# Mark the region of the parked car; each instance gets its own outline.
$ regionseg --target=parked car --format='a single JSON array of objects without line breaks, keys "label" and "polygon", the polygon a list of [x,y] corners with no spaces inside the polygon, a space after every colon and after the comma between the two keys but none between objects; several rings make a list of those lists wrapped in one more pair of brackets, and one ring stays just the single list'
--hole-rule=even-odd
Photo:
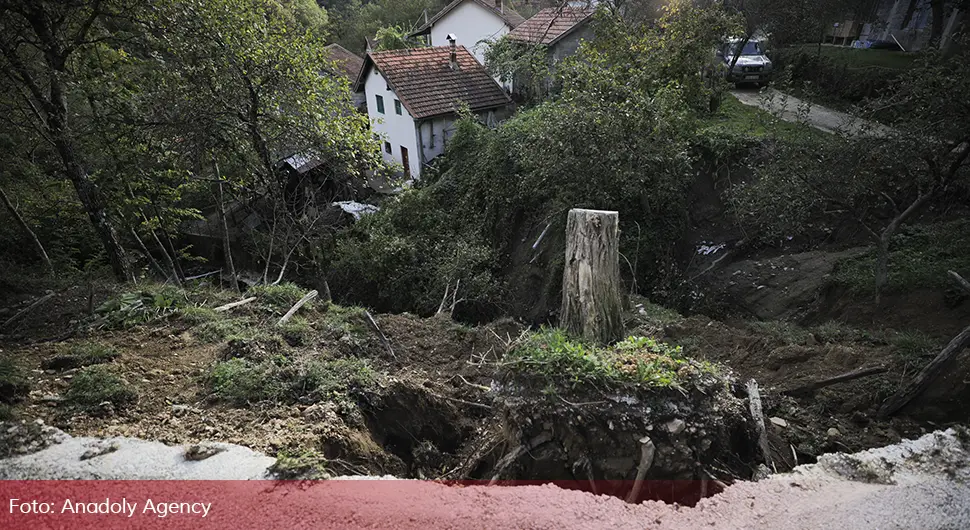
[{"label": "parked car", "polygon": [[756,38],[751,38],[746,42],[741,50],[733,69],[731,69],[731,65],[744,39],[731,39],[722,44],[716,53],[719,63],[725,71],[725,75],[728,81],[739,85],[747,83],[762,86],[770,82],[773,72],[773,66],[766,54],[766,41]]}]

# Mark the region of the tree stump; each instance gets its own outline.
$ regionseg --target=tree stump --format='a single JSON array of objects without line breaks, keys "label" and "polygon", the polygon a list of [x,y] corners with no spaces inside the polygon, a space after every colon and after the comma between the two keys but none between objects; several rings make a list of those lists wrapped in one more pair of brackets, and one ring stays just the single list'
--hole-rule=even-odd
[{"label": "tree stump", "polygon": [[568,332],[590,341],[606,344],[622,339],[624,332],[621,314],[621,298],[619,266],[619,241],[618,212],[578,209],[573,209],[568,212],[566,243],[566,252],[560,326]]}]

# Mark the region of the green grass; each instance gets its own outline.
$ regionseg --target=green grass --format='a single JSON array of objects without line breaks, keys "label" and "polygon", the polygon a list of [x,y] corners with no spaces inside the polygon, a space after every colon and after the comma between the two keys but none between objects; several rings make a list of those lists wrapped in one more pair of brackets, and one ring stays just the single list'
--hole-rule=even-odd
[{"label": "green grass", "polygon": [[348,401],[352,394],[372,388],[377,380],[377,375],[365,360],[354,358],[328,359],[305,358],[293,361],[281,356],[271,360],[253,361],[239,358],[217,363],[209,374],[208,381],[214,396],[237,405],[265,401],[291,402]]},{"label": "green grass", "polygon": [[324,325],[330,329],[339,331],[344,334],[356,335],[367,334],[369,331],[365,322],[365,309],[357,306],[340,306],[331,304],[328,308],[323,320]]},{"label": "green grass", "polygon": [[252,339],[256,329],[256,325],[252,323],[249,319],[240,317],[241,318],[224,318],[217,320],[206,322],[192,329],[192,334],[200,341],[206,343],[215,343],[229,340],[240,339],[248,340]]},{"label": "green grass", "polygon": [[[893,239],[890,249],[890,254],[887,292],[904,292],[922,288],[943,289],[953,288],[947,275],[949,269],[970,278],[970,253],[965,249],[970,248],[970,220],[959,220],[944,223],[903,226]],[[876,253],[873,249],[862,256],[840,262],[834,277],[836,282],[857,293],[872,293],[874,289],[874,270]]]},{"label": "green grass", "polygon": [[281,326],[280,331],[284,340],[292,346],[300,346],[307,343],[313,331],[308,320],[299,316],[295,316]]},{"label": "green grass", "polygon": [[276,462],[268,470],[278,479],[287,480],[299,479],[304,480],[317,480],[331,477],[327,471],[327,459],[315,450],[310,449],[296,452],[282,451],[278,453]]},{"label": "green grass", "polygon": [[217,312],[213,309],[208,307],[194,306],[179,308],[177,312],[179,319],[191,325],[197,325],[225,320],[228,317],[223,313]]},{"label": "green grass", "polygon": [[42,364],[42,368],[46,369],[61,370],[77,368],[85,366],[110,363],[122,355],[114,346],[96,342],[82,342],[70,346],[67,353],[45,360]]},{"label": "green grass", "polygon": [[[914,63],[921,55],[915,53],[889,50],[857,49],[845,47],[823,45],[820,49],[821,56],[830,58],[851,68],[867,68],[871,67],[895,69],[907,69],[913,67]],[[798,47],[801,51],[814,54],[819,53],[819,49],[817,45],[806,44]]]},{"label": "green grass", "polygon": [[[246,295],[258,297],[257,303],[264,307],[284,312],[289,309],[307,294],[307,290],[295,284],[289,283],[283,283],[276,285],[262,285],[252,287]],[[303,307],[308,308],[312,307],[312,301]]]},{"label": "green grass", "polygon": [[683,357],[681,348],[668,345],[647,337],[631,337],[610,347],[599,347],[572,340],[560,329],[546,328],[530,335],[521,344],[505,356],[504,362],[510,365],[516,374],[538,377],[551,386],[566,385],[575,387],[586,384],[601,384],[612,385],[633,384],[651,387],[670,387],[680,384],[691,376],[703,371],[713,373],[715,369],[711,364],[693,362]]},{"label": "green grass", "polygon": [[801,138],[807,135],[811,137],[818,137],[826,133],[806,125],[785,121],[759,108],[741,103],[737,98],[730,94],[725,94],[718,111],[714,114],[700,119],[700,136],[714,140],[720,138],[737,140],[737,139],[760,140],[766,138],[788,138],[792,139]]},{"label": "green grass", "polygon": [[124,379],[108,366],[97,365],[84,368],[75,374],[65,395],[66,402],[82,408],[93,408],[106,401],[111,403],[116,407],[123,408],[136,402],[138,397],[137,393]]},{"label": "green grass", "polygon": [[5,403],[13,403],[20,400],[28,394],[30,389],[30,384],[23,369],[11,359],[0,359],[0,402]]}]

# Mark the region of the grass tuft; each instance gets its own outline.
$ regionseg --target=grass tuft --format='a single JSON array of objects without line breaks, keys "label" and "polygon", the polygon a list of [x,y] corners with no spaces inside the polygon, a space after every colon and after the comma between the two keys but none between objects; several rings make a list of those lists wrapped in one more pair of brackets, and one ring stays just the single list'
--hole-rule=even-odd
[{"label": "grass tuft", "polygon": [[42,362],[42,368],[48,370],[64,370],[93,365],[110,363],[122,355],[114,346],[96,342],[83,342],[71,346],[66,354],[58,355]]},{"label": "grass tuft", "polygon": [[137,392],[119,375],[109,367],[102,365],[97,365],[84,368],[75,374],[65,395],[66,402],[82,408],[93,408],[104,402],[109,402],[116,407],[123,408],[136,402],[138,397]]},{"label": "grass tuft", "polygon": [[353,394],[372,388],[378,377],[365,360],[354,358],[328,359],[301,359],[294,362],[279,356],[273,359],[253,360],[236,358],[217,363],[209,375],[209,386],[216,397],[237,405],[265,401],[294,402],[309,403],[323,401],[348,401]]},{"label": "grass tuft", "polygon": [[[248,291],[247,295],[259,297],[257,303],[264,307],[275,310],[286,311],[302,298],[307,292],[307,290],[293,283],[281,283],[277,285],[266,285],[254,286]],[[312,307],[312,301],[303,307],[306,308]]]},{"label": "grass tuft", "polygon": [[5,403],[13,403],[18,401],[27,395],[30,389],[30,385],[25,373],[22,368],[11,359],[0,359],[0,402]]},{"label": "grass tuft", "polygon": [[675,386],[702,372],[715,373],[715,368],[711,364],[694,362],[683,357],[681,347],[673,346],[645,337],[631,337],[610,347],[598,347],[569,339],[562,330],[551,328],[546,328],[530,335],[507,355],[505,361],[514,366],[515,373],[538,377],[545,380],[550,385],[561,384],[576,386],[589,383],[617,384],[634,384],[652,387],[668,387]]}]

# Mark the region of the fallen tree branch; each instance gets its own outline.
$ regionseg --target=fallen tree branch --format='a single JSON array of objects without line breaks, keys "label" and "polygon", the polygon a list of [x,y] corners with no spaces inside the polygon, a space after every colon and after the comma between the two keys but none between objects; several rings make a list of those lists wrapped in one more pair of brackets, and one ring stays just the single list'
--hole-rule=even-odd
[{"label": "fallen tree branch", "polygon": [[30,305],[17,313],[12,317],[6,321],[0,326],[0,330],[4,330],[27,314],[32,310],[54,297],[55,293],[51,292],[30,304]]},{"label": "fallen tree branch", "polygon": [[224,312],[229,310],[255,301],[258,297],[252,297],[242,300],[226,304],[215,308],[214,311],[217,312]]},{"label": "fallen tree branch", "polygon": [[957,273],[951,270],[952,271],[947,271],[948,276],[952,279],[968,294],[970,294],[970,283]]},{"label": "fallen tree branch", "polygon": [[315,289],[309,292],[299,301],[278,321],[277,326],[280,326],[284,324],[304,305],[310,301],[318,295],[318,293]]},{"label": "fallen tree branch", "polygon": [[429,392],[429,394],[440,399],[442,399],[466,405],[491,410],[492,408],[490,405],[479,403],[469,401]]},{"label": "fallen tree branch", "polygon": [[770,469],[774,469],[771,457],[767,436],[767,432],[765,424],[762,403],[757,382],[752,378],[746,385],[749,401],[750,412],[755,422],[756,428],[758,435],[758,444],[763,456],[764,462]]},{"label": "fallen tree branch", "polygon": [[364,312],[365,319],[372,330],[378,337],[384,347],[390,356],[396,360],[398,360],[391,346],[390,342],[373,317],[366,309]]},{"label": "fallen tree branch", "polygon": [[626,498],[626,502],[631,503],[635,503],[639,496],[643,481],[648,471],[652,465],[654,458],[656,449],[654,444],[648,436],[645,436],[639,440],[641,447],[641,458],[636,477],[632,489]]},{"label": "fallen tree branch", "polygon": [[811,393],[819,389],[836,384],[869,376],[885,373],[889,369],[881,367],[874,367],[862,368],[829,378],[813,382],[794,388],[782,391],[782,394],[791,396]]},{"label": "fallen tree branch", "polygon": [[962,351],[970,345],[970,326],[967,326],[962,332],[952,339],[946,347],[908,384],[896,394],[887,400],[879,409],[878,417],[884,418],[895,413],[904,407],[928,388],[933,381],[951,362]]}]

